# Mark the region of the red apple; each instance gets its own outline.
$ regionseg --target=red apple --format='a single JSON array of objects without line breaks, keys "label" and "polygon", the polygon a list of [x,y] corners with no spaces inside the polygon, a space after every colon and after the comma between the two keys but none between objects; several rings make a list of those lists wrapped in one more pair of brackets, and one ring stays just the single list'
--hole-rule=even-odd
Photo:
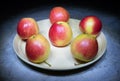
[{"label": "red apple", "polygon": [[32,18],[23,18],[18,22],[17,27],[17,32],[20,37],[20,38],[24,40],[29,38],[31,36],[35,34],[38,34],[39,32],[39,28],[37,22]]},{"label": "red apple", "polygon": [[49,36],[50,40],[54,46],[64,46],[68,45],[71,41],[72,37],[72,30],[70,26],[67,22],[59,21],[57,22],[56,22],[53,24],[52,25],[49,30]]},{"label": "red apple", "polygon": [[49,18],[51,23],[53,24],[55,22],[59,21],[63,21],[67,22],[68,21],[70,16],[69,13],[65,8],[61,7],[56,7],[52,8],[52,10],[50,12]]},{"label": "red apple", "polygon": [[86,62],[91,61],[93,59],[95,59],[93,58],[97,55],[98,49],[98,43],[96,39],[96,38],[91,35],[87,34],[81,34],[79,35],[72,41],[71,46],[71,51],[74,57],[75,58],[81,61]]},{"label": "red apple", "polygon": [[28,56],[29,61],[30,61],[34,63],[40,63],[44,61],[48,58],[50,51],[50,45],[48,41],[44,36],[40,34],[35,34],[37,35],[32,35],[31,38],[30,36],[26,42],[26,47],[25,47],[27,58]]},{"label": "red apple", "polygon": [[96,36],[99,34],[102,28],[102,23],[100,19],[96,16],[87,16],[83,18],[79,24],[79,26],[80,30],[84,33],[90,34]]}]

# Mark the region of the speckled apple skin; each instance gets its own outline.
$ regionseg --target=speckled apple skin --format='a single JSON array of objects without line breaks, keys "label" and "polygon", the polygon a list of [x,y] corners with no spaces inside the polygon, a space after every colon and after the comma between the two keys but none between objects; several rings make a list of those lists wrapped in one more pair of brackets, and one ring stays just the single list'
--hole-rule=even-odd
[{"label": "speckled apple skin", "polygon": [[69,12],[64,8],[59,6],[57,7],[52,8],[52,11],[51,9],[49,17],[50,21],[52,24],[58,21],[62,21],[67,22],[69,20],[70,16]]},{"label": "speckled apple skin", "polygon": [[80,22],[79,26],[80,30],[84,33],[90,34],[96,36],[99,34],[102,28],[102,22],[101,21],[98,17],[94,16],[87,16],[83,18]]},{"label": "speckled apple skin", "polygon": [[24,40],[29,38],[31,36],[35,34],[38,34],[39,32],[39,28],[37,22],[32,18],[23,18],[18,22],[17,27],[17,32],[20,37],[20,38]]},{"label": "speckled apple skin", "polygon": [[73,35],[72,30],[70,26],[67,22],[59,21],[55,23],[50,27],[49,32],[49,38],[51,42],[54,46],[64,46],[68,45],[71,41]]},{"label": "speckled apple skin", "polygon": [[90,61],[97,55],[98,49],[98,43],[95,37],[92,36],[87,34],[81,34],[79,35],[72,41],[71,46],[71,51],[74,57],[79,60],[82,61],[86,62]]},{"label": "speckled apple skin", "polygon": [[30,61],[36,63],[40,63],[44,61],[48,58],[50,51],[50,45],[48,41],[43,35],[39,34],[35,35],[34,35],[29,38],[26,43],[26,48],[25,46],[26,54],[27,56]]}]

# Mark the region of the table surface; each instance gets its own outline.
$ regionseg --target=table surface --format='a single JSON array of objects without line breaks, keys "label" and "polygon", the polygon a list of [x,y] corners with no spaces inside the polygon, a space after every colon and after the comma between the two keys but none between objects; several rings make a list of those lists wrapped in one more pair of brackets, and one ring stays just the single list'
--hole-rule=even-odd
[{"label": "table surface", "polygon": [[[22,11],[17,11],[17,8],[15,13],[15,10],[13,14],[11,11],[11,14],[5,17],[2,17],[1,15],[0,26],[0,71],[0,80],[3,81],[9,81],[7,80],[16,81],[120,81],[120,35],[120,18],[118,14],[103,9],[97,9],[93,7],[75,6],[74,6],[71,4],[67,5],[63,4],[58,4],[64,7],[69,11],[71,18],[80,19],[88,15],[94,15],[98,16],[101,20],[103,25],[102,31],[105,35],[107,40],[107,49],[105,53],[102,58],[93,64],[89,66],[86,67],[73,70],[65,71],[55,71],[40,69],[25,63],[20,59],[17,56],[14,51],[13,46],[13,40],[17,32],[16,31],[16,27],[19,20],[24,17],[30,17],[35,18],[36,21],[49,18],[49,13],[52,7],[56,6],[58,5],[49,4],[51,5],[45,5],[33,7],[31,7],[28,9],[23,10],[23,6],[21,10]],[[4,16],[9,13],[5,13]]]}]

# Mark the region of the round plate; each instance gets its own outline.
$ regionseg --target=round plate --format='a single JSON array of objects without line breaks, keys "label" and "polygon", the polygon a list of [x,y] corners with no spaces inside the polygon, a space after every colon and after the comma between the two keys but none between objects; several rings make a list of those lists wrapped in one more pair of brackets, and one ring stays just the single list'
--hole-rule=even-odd
[{"label": "round plate", "polygon": [[[106,46],[107,42],[105,36],[102,31],[100,34],[97,38],[99,48],[98,52],[96,56],[92,61],[85,63],[81,63],[75,60],[72,55],[70,49],[70,45],[69,45],[65,47],[57,47],[53,46],[49,40],[48,34],[49,30],[50,26],[51,28],[51,24],[49,20],[50,19],[46,19],[38,21],[37,20],[38,26],[39,24],[40,33],[46,37],[50,43],[51,47],[51,51],[49,56],[47,60],[45,60],[47,61],[39,64],[37,64],[30,62],[26,56],[25,49],[26,42],[20,39],[20,37],[16,34],[13,41],[13,47],[18,57],[25,62],[36,67],[45,69],[54,70],[68,70],[80,68],[87,66],[95,62],[102,57],[106,49]],[[71,18],[68,23],[69,23],[72,29],[73,33],[73,39],[78,35],[82,33],[79,29],[79,24],[80,20],[74,19]]]}]

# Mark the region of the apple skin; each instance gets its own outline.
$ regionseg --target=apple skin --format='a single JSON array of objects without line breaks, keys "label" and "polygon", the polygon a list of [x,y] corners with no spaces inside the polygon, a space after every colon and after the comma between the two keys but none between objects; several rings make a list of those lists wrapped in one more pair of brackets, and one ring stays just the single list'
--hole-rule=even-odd
[{"label": "apple skin", "polygon": [[92,60],[97,54],[98,50],[98,43],[95,37],[91,35],[87,34],[81,34],[79,35],[72,41],[71,46],[71,52],[73,55],[75,59],[76,57],[76,59],[84,62],[88,62]]},{"label": "apple skin", "polygon": [[102,23],[100,19],[96,16],[87,16],[85,17],[80,21],[79,26],[80,30],[84,33],[90,34],[96,37],[96,35],[97,37],[100,32],[102,28]]},{"label": "apple skin", "polygon": [[62,21],[67,22],[69,20],[70,16],[69,12],[64,8],[59,6],[57,7],[52,8],[52,11],[51,9],[49,17],[50,21],[52,24],[58,21]]},{"label": "apple skin", "polygon": [[28,56],[29,61],[30,61],[34,63],[40,63],[44,61],[48,58],[50,51],[50,45],[48,41],[44,36],[40,34],[35,34],[37,35],[32,35],[31,38],[30,36],[26,42],[26,47],[25,47],[27,58]]},{"label": "apple skin", "polygon": [[49,30],[49,38],[53,45],[56,46],[60,47],[68,45],[71,41],[73,35],[72,30],[70,26],[67,22],[59,21],[57,22],[56,22],[53,24],[51,26]]},{"label": "apple skin", "polygon": [[21,39],[26,40],[27,39],[31,36],[35,34],[38,34],[39,32],[39,28],[37,22],[32,18],[22,18],[18,23],[17,28],[17,32]]}]

